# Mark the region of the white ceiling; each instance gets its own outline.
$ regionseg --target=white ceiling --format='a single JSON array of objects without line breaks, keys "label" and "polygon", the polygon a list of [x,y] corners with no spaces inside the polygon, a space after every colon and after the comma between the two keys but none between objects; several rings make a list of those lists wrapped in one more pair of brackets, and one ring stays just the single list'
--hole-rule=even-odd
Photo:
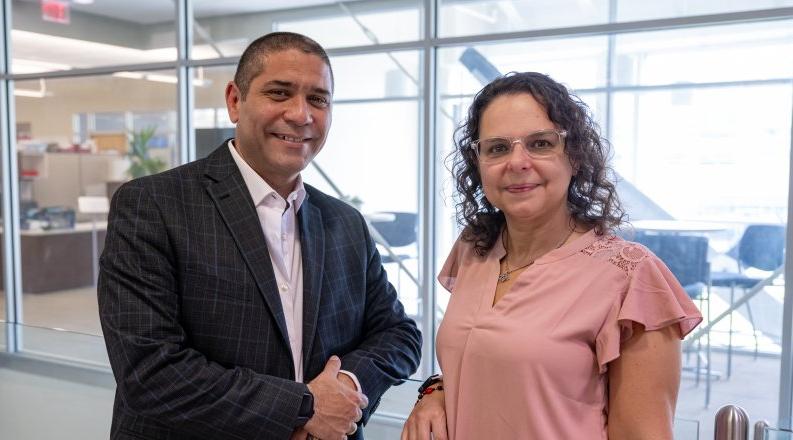
[{"label": "white ceiling", "polygon": [[[71,2],[71,10],[114,18],[120,20],[145,24],[159,23],[174,19],[176,15],[175,2],[171,0],[94,0],[93,4],[79,4]],[[284,9],[289,9],[335,3],[335,0],[208,0],[195,0],[193,4],[194,14],[197,18],[210,17],[216,15],[224,15],[248,13]],[[16,0],[31,3],[39,4],[42,0]]]},{"label": "white ceiling", "polygon": [[[13,54],[12,71],[19,74],[95,67],[110,64],[133,64],[170,61],[176,59],[176,50],[173,46],[160,49],[139,49],[73,38],[50,35],[16,29],[12,30]],[[175,0],[96,0],[91,4],[71,3],[72,12],[77,11],[145,25],[173,21],[175,14]],[[332,4],[334,0],[225,0],[194,0],[194,12],[197,17],[209,17],[219,15],[231,15],[289,8],[308,7],[323,4]],[[240,54],[249,41],[244,38],[216,42],[215,46],[227,54]],[[193,50],[193,59],[212,58],[218,56],[212,47],[198,43]],[[15,0],[15,3],[22,2],[40,4],[40,0]]]}]

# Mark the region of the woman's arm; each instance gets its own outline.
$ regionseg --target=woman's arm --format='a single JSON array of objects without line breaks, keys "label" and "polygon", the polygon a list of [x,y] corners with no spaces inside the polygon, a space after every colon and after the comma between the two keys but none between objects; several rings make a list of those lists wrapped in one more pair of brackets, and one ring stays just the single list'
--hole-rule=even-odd
[{"label": "woman's arm", "polygon": [[681,360],[679,331],[675,324],[655,331],[645,331],[642,325],[633,323],[633,336],[622,345],[620,357],[609,363],[609,398],[608,431],[610,440],[671,440],[674,415],[680,379]]}]

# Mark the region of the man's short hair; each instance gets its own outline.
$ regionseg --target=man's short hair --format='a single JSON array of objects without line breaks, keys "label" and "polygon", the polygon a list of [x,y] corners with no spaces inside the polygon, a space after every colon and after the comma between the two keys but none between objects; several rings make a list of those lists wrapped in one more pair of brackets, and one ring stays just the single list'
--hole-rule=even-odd
[{"label": "man's short hair", "polygon": [[331,79],[331,85],[333,85],[333,74],[328,55],[322,47],[317,42],[310,38],[300,34],[289,32],[273,32],[258,38],[248,45],[240,57],[234,77],[234,81],[240,91],[242,100],[246,98],[251,83],[255,77],[261,73],[264,68],[264,58],[269,54],[293,49],[318,56],[329,68]]}]

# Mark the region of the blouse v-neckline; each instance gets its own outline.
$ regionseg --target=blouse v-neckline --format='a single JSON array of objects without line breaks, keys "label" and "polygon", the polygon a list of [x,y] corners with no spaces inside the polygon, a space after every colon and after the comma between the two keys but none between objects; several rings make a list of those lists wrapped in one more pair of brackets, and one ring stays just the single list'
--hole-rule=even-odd
[{"label": "blouse v-neckline", "polygon": [[[592,229],[569,242],[544,254],[536,259],[533,263],[522,270],[513,272],[512,282],[498,301],[494,303],[498,284],[498,275],[500,271],[500,261],[506,254],[506,250],[503,245],[502,237],[504,233],[503,229],[494,246],[488,254],[487,261],[487,286],[481,298],[482,305],[479,309],[489,313],[495,312],[498,307],[506,299],[512,296],[516,285],[525,279],[527,273],[536,271],[538,267],[569,257],[587,246],[598,238]],[[495,274],[494,278],[491,274]]]}]

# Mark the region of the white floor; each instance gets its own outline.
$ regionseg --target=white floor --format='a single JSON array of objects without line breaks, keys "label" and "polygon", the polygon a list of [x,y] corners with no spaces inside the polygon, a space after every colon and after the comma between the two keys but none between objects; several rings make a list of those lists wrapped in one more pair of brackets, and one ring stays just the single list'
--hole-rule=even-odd
[{"label": "white floor", "polygon": [[62,378],[58,374],[50,375],[40,367],[35,373],[30,371],[36,367],[26,361],[8,360],[6,354],[6,359],[0,358],[0,439],[9,440],[92,440],[107,439],[109,435],[114,390],[112,386]]}]

